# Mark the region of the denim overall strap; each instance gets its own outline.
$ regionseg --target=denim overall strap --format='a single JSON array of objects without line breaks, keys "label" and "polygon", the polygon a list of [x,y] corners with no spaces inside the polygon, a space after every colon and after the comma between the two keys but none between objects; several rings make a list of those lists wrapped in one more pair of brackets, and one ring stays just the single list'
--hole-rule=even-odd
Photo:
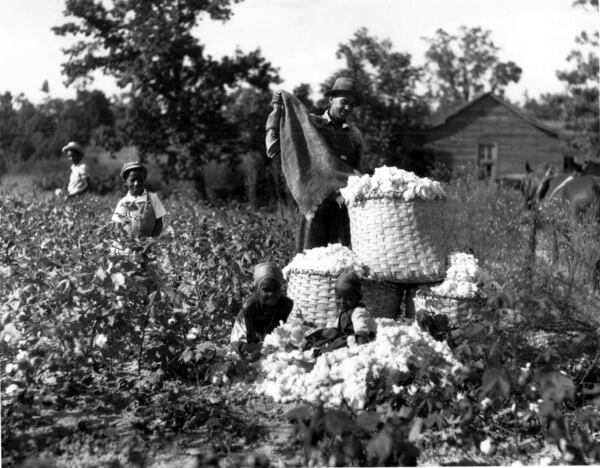
[{"label": "denim overall strap", "polygon": [[148,191],[146,194],[146,201],[139,204],[140,213],[139,224],[139,237],[150,237],[153,233],[156,222],[155,214],[150,198]]}]

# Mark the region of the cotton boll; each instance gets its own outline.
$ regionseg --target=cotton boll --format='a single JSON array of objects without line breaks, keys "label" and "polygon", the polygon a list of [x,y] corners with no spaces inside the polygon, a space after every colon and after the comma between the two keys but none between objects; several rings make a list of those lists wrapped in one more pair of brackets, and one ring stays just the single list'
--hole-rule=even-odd
[{"label": "cotton boll", "polygon": [[20,390],[20,388],[15,384],[9,384],[5,389],[5,391],[6,395],[11,396],[11,397],[17,394]]},{"label": "cotton boll", "polygon": [[488,455],[492,454],[495,450],[495,446],[493,442],[493,440],[488,437],[481,442],[479,447],[481,452],[487,455]]}]

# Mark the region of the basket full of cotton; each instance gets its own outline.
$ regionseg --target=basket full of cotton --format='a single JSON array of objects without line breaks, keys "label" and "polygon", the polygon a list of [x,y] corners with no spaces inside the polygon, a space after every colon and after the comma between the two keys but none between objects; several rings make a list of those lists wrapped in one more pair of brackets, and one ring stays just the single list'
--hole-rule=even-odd
[{"label": "basket full of cotton", "polygon": [[393,167],[384,166],[376,169],[373,175],[351,176],[346,187],[340,190],[348,208],[353,249],[361,260],[368,265],[375,276],[386,280],[407,283],[423,283],[439,281],[443,278],[445,253],[441,225],[441,212],[445,198],[445,194],[439,182],[426,178],[420,178],[413,173]]},{"label": "basket full of cotton", "polygon": [[292,260],[282,271],[287,281],[287,295],[295,302],[291,317],[300,317],[305,321],[312,323],[319,327],[330,326],[335,322],[337,315],[335,300],[335,282],[340,273],[346,271],[353,271],[361,278],[368,275],[368,269],[351,250],[340,244],[330,244],[326,247],[319,247],[307,250],[296,255]]},{"label": "basket full of cotton", "polygon": [[482,287],[486,281],[486,275],[479,266],[478,261],[471,253],[453,252],[448,257],[448,267],[443,282],[433,286],[422,286],[416,291],[414,299],[415,310],[420,311],[424,310],[436,314],[448,315],[449,323],[454,326],[458,325],[461,320],[481,311],[486,302]]},{"label": "basket full of cotton", "polygon": [[312,323],[319,327],[332,326],[336,320],[338,315],[335,300],[335,283],[337,278],[342,272],[353,271],[362,279],[363,287],[363,303],[374,317],[395,317],[399,309],[402,290],[399,285],[384,281],[371,279],[369,270],[353,251],[340,244],[330,244],[326,247],[319,247],[307,250],[296,255],[283,271],[287,281],[287,295],[294,300],[294,308],[292,312],[292,317],[301,317],[304,321]]}]

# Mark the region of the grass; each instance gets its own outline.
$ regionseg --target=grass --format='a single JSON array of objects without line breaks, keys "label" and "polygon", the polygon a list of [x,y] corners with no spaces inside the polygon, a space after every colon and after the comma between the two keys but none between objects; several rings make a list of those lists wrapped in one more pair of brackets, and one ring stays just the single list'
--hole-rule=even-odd
[{"label": "grass", "polygon": [[[0,179],[0,192],[21,194],[36,193],[40,196],[47,196],[43,193],[59,189],[66,190],[70,173],[70,161],[64,156],[51,159],[13,162],[7,165],[5,172]],[[102,194],[115,191],[119,192],[123,191],[123,184],[119,176],[120,170],[124,163],[138,159],[137,153],[130,148],[126,148],[111,156],[108,152],[93,148],[89,148],[83,161],[89,166],[94,191]],[[149,172],[148,184],[155,191],[163,189],[164,185],[160,178],[160,167],[155,163],[150,161],[147,165]]]}]

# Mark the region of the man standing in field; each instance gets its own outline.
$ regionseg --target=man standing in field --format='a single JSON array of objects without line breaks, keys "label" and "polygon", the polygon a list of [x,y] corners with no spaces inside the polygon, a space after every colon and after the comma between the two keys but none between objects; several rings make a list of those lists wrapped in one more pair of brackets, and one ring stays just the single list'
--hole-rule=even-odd
[{"label": "man standing in field", "polygon": [[82,162],[84,152],[81,146],[75,142],[72,141],[62,148],[62,153],[66,154],[72,163],[67,192],[68,198],[74,197],[84,193],[89,188],[90,180],[88,166]]},{"label": "man standing in field", "polygon": [[296,235],[296,252],[336,242],[350,247],[350,230],[348,213],[338,190],[346,185],[348,176],[360,173],[363,155],[363,140],[360,131],[348,121],[356,107],[361,104],[362,96],[358,90],[354,79],[342,77],[336,80],[332,88],[324,93],[329,99],[329,106],[322,115],[309,114],[299,101],[291,94],[281,91],[274,92],[272,101],[273,109],[267,120],[266,131],[267,156],[271,158],[281,154],[283,171],[289,189],[297,203],[300,211]]}]

